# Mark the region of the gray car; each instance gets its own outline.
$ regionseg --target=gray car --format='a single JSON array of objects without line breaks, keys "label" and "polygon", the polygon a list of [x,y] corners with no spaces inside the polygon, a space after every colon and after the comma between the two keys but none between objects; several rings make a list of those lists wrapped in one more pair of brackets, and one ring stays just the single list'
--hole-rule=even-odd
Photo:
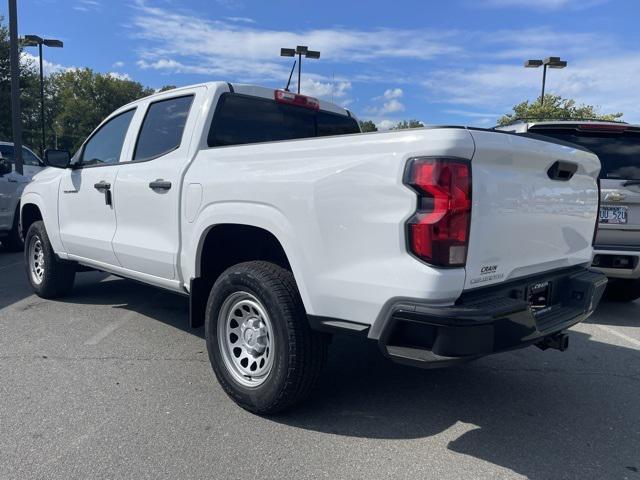
[{"label": "gray car", "polygon": [[11,251],[22,251],[24,244],[20,224],[20,216],[19,212],[20,198],[25,187],[30,180],[29,178],[14,171],[13,164],[0,153],[0,240],[5,248]]},{"label": "gray car", "polygon": [[607,294],[609,298],[620,301],[632,301],[640,298],[640,125],[633,125],[622,122],[590,121],[577,121],[518,121],[513,124],[497,129],[521,134],[542,135],[579,145],[597,154],[602,164],[600,177],[601,199],[599,226],[595,242],[593,265],[607,275],[610,280]]}]

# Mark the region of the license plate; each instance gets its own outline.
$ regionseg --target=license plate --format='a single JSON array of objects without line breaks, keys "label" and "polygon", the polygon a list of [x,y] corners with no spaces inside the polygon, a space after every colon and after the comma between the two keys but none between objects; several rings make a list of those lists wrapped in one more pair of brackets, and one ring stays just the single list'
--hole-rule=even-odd
[{"label": "license plate", "polygon": [[551,282],[547,281],[543,281],[529,286],[527,290],[527,299],[533,311],[539,310],[545,308],[549,305],[551,289]]},{"label": "license plate", "polygon": [[628,208],[623,206],[602,206],[600,209],[600,216],[599,214],[600,223],[607,224],[626,224],[628,216]]}]

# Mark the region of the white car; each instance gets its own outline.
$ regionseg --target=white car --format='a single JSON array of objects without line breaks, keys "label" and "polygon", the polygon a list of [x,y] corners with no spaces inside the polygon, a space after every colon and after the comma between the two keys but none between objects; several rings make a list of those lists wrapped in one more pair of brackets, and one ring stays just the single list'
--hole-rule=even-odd
[{"label": "white car", "polygon": [[20,199],[24,188],[30,179],[23,175],[17,173],[9,160],[7,160],[0,151],[0,241],[5,249],[12,251],[20,251],[24,249],[22,230],[20,224]]},{"label": "white car", "polygon": [[[30,179],[45,168],[44,162],[30,149],[28,147],[22,146],[23,174],[26,177]],[[0,155],[7,160],[13,165],[15,171],[14,150],[14,144],[10,142],[4,142],[0,141]]]},{"label": "white car", "polygon": [[576,144],[588,149],[598,155],[602,165],[600,177],[601,199],[599,226],[595,242],[593,266],[604,273],[611,279],[607,291],[608,297],[620,301],[633,301],[640,298],[640,126],[620,122],[600,121],[547,121],[519,121],[499,129],[520,134],[541,135]]},{"label": "white car", "polygon": [[331,332],[359,333],[378,343],[383,353],[395,361],[426,367],[443,366],[534,344],[563,350],[567,345],[566,329],[592,314],[606,285],[606,276],[589,270],[598,208],[598,157],[582,149],[487,130],[447,127],[362,134],[351,112],[316,99],[279,90],[218,82],[171,90],[120,107],[92,133],[72,160],[66,152],[48,152],[46,163],[51,166],[26,187],[21,202],[28,276],[35,292],[44,298],[59,297],[71,290],[78,266],[93,268],[190,296],[192,326],[204,325],[211,364],[224,390],[242,407],[261,414],[277,412],[300,401],[311,390],[324,364]]}]

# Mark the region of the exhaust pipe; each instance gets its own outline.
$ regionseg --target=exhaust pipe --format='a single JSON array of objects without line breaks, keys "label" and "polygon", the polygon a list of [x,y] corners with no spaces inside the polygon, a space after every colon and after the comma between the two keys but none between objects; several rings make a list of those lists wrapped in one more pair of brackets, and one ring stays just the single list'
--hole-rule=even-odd
[{"label": "exhaust pipe", "polygon": [[568,349],[569,343],[569,335],[565,333],[559,333],[554,335],[546,337],[541,341],[535,344],[536,346],[542,350],[546,350],[550,348],[555,350],[564,351]]}]

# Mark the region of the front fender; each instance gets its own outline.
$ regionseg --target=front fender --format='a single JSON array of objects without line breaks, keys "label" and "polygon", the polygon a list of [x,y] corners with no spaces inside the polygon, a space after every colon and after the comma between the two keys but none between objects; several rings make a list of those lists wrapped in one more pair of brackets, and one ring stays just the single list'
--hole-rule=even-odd
[{"label": "front fender", "polygon": [[44,198],[37,192],[26,190],[21,197],[21,217],[25,206],[31,204],[36,206],[39,210],[42,216],[49,239],[55,253],[63,258],[66,256],[60,236],[57,211],[57,201],[51,202],[45,202]]}]

